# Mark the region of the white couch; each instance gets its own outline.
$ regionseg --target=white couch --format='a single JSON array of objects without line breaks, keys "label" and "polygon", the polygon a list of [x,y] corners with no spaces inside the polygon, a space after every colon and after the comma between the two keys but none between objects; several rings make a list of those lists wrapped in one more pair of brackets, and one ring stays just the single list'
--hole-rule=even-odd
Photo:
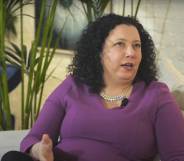
[{"label": "white couch", "polygon": [[20,146],[19,148],[20,142],[24,136],[25,136],[28,131],[29,130],[15,130],[11,131],[12,130],[8,131],[1,131],[0,134],[0,160],[4,153],[5,153],[11,150],[19,150]]}]

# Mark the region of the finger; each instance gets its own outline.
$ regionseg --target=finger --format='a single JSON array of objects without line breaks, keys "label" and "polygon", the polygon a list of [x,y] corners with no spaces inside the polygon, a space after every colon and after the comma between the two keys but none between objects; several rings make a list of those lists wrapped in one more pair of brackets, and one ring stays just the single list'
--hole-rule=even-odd
[{"label": "finger", "polygon": [[43,140],[41,140],[43,144],[52,144],[52,140],[50,138],[48,134],[43,134],[42,139]]}]

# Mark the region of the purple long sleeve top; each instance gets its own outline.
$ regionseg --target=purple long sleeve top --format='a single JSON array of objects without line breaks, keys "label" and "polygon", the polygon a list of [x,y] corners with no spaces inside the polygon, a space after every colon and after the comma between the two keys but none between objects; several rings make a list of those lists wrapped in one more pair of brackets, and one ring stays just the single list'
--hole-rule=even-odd
[{"label": "purple long sleeve top", "polygon": [[40,141],[42,135],[45,133],[49,134],[54,144],[55,159],[63,161],[151,161],[158,152],[162,161],[184,161],[184,120],[180,110],[168,88],[164,83],[154,81],[147,87],[144,82],[138,82],[134,84],[132,93],[129,98],[129,102],[125,108],[117,107],[110,109],[105,108],[99,95],[95,94],[89,92],[89,88],[85,85],[77,86],[72,76],[68,76],[54,91],[48,98],[45,103],[36,122],[26,137],[21,141],[21,151],[27,152],[32,145]]}]

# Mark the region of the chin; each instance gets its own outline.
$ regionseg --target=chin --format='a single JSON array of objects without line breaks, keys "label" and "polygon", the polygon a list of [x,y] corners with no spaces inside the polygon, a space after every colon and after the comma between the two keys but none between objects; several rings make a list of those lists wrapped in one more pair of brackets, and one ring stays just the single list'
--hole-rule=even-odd
[{"label": "chin", "polygon": [[131,77],[123,77],[119,78],[120,81],[124,81],[131,82],[133,81],[133,78]]},{"label": "chin", "polygon": [[129,80],[133,80],[135,78],[136,74],[133,72],[129,73],[123,73],[119,74],[119,78],[122,79]]}]

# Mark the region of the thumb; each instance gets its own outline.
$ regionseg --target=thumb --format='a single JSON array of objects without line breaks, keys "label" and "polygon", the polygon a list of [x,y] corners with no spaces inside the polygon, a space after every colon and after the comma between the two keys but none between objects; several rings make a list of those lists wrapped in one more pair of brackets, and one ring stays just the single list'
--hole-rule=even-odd
[{"label": "thumb", "polygon": [[48,134],[43,134],[42,137],[41,142],[44,144],[52,144],[52,140],[50,138]]}]

